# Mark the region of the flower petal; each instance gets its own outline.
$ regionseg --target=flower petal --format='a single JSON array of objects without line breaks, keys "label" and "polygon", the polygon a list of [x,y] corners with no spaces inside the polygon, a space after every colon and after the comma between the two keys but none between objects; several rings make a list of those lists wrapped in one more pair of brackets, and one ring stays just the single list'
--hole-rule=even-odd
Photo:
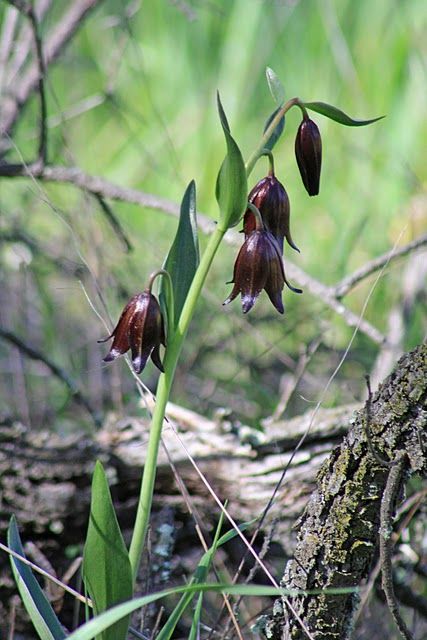
[{"label": "flower petal", "polygon": [[132,365],[134,370],[138,375],[142,372],[146,365],[148,359],[151,354],[152,350],[151,346],[145,348],[140,351],[132,351]]},{"label": "flower petal", "polygon": [[151,353],[151,359],[157,368],[162,372],[164,372],[164,368],[160,358],[160,346],[156,345]]}]

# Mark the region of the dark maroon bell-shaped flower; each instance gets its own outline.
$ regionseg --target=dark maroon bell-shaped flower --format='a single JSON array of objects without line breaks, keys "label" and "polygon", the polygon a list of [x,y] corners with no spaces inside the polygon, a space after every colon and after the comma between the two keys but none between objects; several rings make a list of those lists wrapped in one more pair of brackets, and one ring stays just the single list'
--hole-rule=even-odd
[{"label": "dark maroon bell-shaped flower", "polygon": [[150,355],[153,362],[160,371],[164,371],[160,356],[160,344],[166,345],[163,319],[159,305],[154,295],[148,289],[132,297],[125,307],[115,328],[110,336],[97,342],[105,342],[113,337],[113,343],[108,355],[102,360],[109,362],[114,360],[131,349],[133,370],[138,374],[142,372]]},{"label": "dark maroon bell-shaped flower", "polygon": [[[298,248],[293,241],[290,231],[290,205],[288,196],[286,190],[273,173],[258,182],[253,188],[249,194],[248,201],[257,207],[260,212],[262,220],[266,229],[273,235],[279,246],[281,253],[283,253],[283,243],[285,238],[290,246],[299,252]],[[244,232],[246,238],[256,228],[255,216],[251,210],[247,209],[244,218]]]},{"label": "dark maroon bell-shaped flower", "polygon": [[312,196],[319,194],[319,186],[321,169],[322,147],[320,132],[317,126],[312,120],[307,117],[301,123],[298,130],[295,142],[295,154],[303,183],[309,195]]},{"label": "dark maroon bell-shaped flower", "polygon": [[284,313],[282,298],[282,292],[285,282],[291,290],[297,293],[302,293],[302,291],[291,286],[286,278],[281,255],[277,242],[270,232],[262,229],[255,229],[247,237],[238,254],[234,267],[233,281],[234,287],[229,297],[225,300],[224,305],[229,303],[241,293],[243,313],[247,313],[253,306],[262,290],[265,289],[272,303],[279,313]]}]

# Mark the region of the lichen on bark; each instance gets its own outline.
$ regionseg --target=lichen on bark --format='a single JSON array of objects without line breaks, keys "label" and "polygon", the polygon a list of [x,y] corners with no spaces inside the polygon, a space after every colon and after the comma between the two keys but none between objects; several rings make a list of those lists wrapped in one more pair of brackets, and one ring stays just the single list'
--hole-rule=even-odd
[{"label": "lichen on bark", "polygon": [[[369,405],[358,411],[341,445],[334,449],[319,472],[316,487],[300,520],[297,546],[293,557],[287,564],[281,583],[282,588],[300,590],[300,594],[289,597],[290,602],[309,630],[315,640],[347,640],[350,636],[353,620],[359,601],[358,589],[367,578],[378,546],[380,521],[380,507],[390,468],[381,463],[381,459],[391,462],[405,451],[407,477],[413,474],[427,476],[427,453],[423,445],[427,430],[427,345],[423,344],[401,358],[392,374],[381,385]],[[272,640],[307,638],[299,623],[284,605],[275,607],[270,617],[264,620],[263,635]],[[327,593],[329,589],[337,587],[354,588],[354,591],[338,594]],[[367,437],[368,428],[375,455],[371,453]],[[317,590],[317,594],[307,594],[308,590]]]}]

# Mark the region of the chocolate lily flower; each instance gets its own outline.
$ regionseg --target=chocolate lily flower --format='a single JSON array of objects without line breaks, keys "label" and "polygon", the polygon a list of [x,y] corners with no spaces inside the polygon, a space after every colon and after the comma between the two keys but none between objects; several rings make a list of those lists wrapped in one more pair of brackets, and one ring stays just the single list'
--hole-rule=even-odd
[{"label": "chocolate lily flower", "polygon": [[310,196],[318,195],[321,169],[322,149],[322,145],[320,133],[318,127],[310,118],[306,117],[301,123],[298,130],[295,142],[295,153],[302,180],[305,187]]},{"label": "chocolate lily flower", "polygon": [[233,282],[234,286],[230,295],[223,304],[229,304],[240,292],[242,299],[242,307],[244,314],[251,310],[262,290],[265,289],[272,303],[279,313],[284,313],[282,298],[282,292],[285,282],[291,290],[297,293],[302,293],[302,291],[291,286],[286,278],[279,246],[271,233],[262,229],[256,229],[249,234],[239,252],[234,267]]},{"label": "chocolate lily flower", "polygon": [[[282,184],[275,177],[274,173],[270,173],[269,175],[258,182],[251,191],[248,197],[248,201],[256,206],[260,212],[265,227],[275,238],[279,246],[281,253],[283,253],[283,242],[285,237],[290,246],[294,249],[299,252],[298,248],[293,241],[290,230],[290,205],[288,196],[286,191]],[[244,217],[244,231],[246,238],[256,227],[254,213],[248,208]]]},{"label": "chocolate lily flower", "polygon": [[142,372],[150,355],[153,362],[160,371],[164,371],[159,352],[160,344],[166,345],[163,319],[157,299],[147,288],[143,293],[139,293],[132,297],[125,307],[115,328],[110,336],[97,342],[105,342],[113,337],[113,344],[108,354],[103,360],[109,362],[114,360],[131,349],[133,370],[138,374]]}]

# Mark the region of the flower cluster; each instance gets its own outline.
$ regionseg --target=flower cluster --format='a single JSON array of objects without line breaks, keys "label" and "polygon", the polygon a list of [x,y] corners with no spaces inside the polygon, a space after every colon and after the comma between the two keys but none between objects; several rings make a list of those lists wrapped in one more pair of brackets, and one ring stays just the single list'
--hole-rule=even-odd
[{"label": "flower cluster", "polygon": [[[251,309],[262,290],[266,291],[272,303],[279,313],[284,313],[282,298],[282,292],[285,283],[296,294],[303,291],[290,285],[285,275],[283,261],[284,239],[295,250],[299,252],[290,232],[290,204],[286,190],[274,174],[273,163],[271,158],[271,167],[269,175],[259,181],[248,194],[248,207],[244,215],[243,228],[245,239],[235,262],[232,282],[234,286],[230,295],[222,304],[227,304],[241,294],[243,312],[247,313]],[[319,191],[321,164],[321,138],[317,125],[304,113],[304,118],[299,127],[295,142],[295,154],[303,183],[309,195],[317,195]]]},{"label": "flower cluster", "polygon": [[[282,294],[285,283],[294,293],[302,293],[301,289],[293,287],[286,278],[283,261],[284,241],[299,252],[290,232],[290,202],[285,188],[275,176],[272,156],[270,151],[270,173],[255,185],[248,195],[248,206],[243,219],[243,231],[245,239],[234,264],[233,288],[224,305],[229,303],[241,294],[243,313],[250,312],[263,288],[278,312],[284,314]],[[114,330],[103,342],[113,338],[112,346],[104,361],[113,361],[131,349],[133,369],[137,374],[141,373],[150,357],[160,371],[164,371],[160,355],[160,345],[166,346],[164,323],[159,303],[151,291],[154,278],[161,274],[168,276],[163,269],[151,275],[149,287],[143,292],[132,297],[125,307]],[[316,124],[310,120],[304,110],[304,118],[299,127],[295,142],[295,154],[303,183],[309,195],[318,195],[321,165],[321,138]]]},{"label": "flower cluster", "polygon": [[243,312],[247,313],[253,306],[262,290],[266,291],[272,303],[279,313],[284,313],[284,308],[282,300],[282,292],[285,283],[293,292],[302,293],[300,289],[293,287],[288,281],[285,274],[282,256],[284,238],[293,249],[299,251],[292,238],[290,231],[290,208],[289,199],[285,189],[271,170],[269,175],[258,182],[249,194],[248,199],[249,206],[244,215],[243,228],[245,239],[235,262],[233,278],[234,287],[230,295],[223,304],[227,304],[241,294]]}]

